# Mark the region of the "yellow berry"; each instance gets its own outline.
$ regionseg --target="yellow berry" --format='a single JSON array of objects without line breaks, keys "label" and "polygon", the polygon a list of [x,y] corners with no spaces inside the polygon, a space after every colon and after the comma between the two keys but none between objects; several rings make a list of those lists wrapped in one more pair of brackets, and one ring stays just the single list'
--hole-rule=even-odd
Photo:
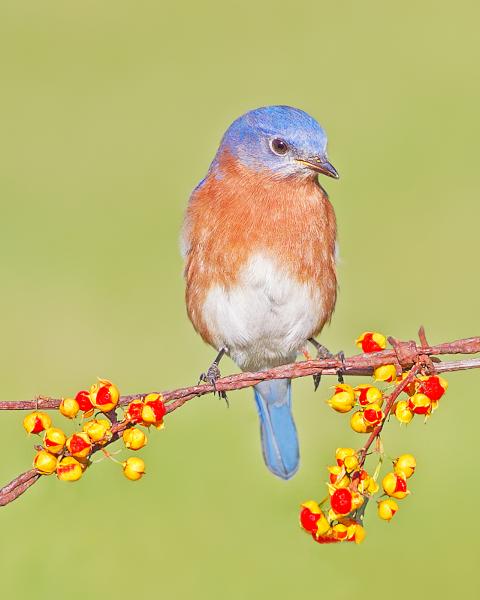
[{"label": "yellow berry", "polygon": [[354,455],[345,457],[344,462],[345,469],[347,473],[351,473],[357,469],[359,465],[359,461],[357,456],[356,454]]},{"label": "yellow berry", "polygon": [[[365,528],[361,525],[357,523],[354,529],[354,536],[353,538],[355,543],[358,544],[362,543],[366,536],[366,532]],[[350,540],[351,536],[349,536]]]},{"label": "yellow berry", "polygon": [[143,447],[147,444],[147,437],[143,431],[136,427],[132,427],[125,430],[122,436],[126,448],[133,450],[137,450]]},{"label": "yellow berry", "polygon": [[145,473],[145,464],[143,460],[137,457],[129,457],[123,464],[123,472],[125,476],[129,479],[133,481],[139,480]]},{"label": "yellow berry", "polygon": [[56,471],[57,463],[57,457],[49,452],[45,450],[39,450],[35,456],[33,464],[34,468],[40,473],[44,475],[49,475]]},{"label": "yellow berry", "polygon": [[53,427],[49,427],[45,432],[44,437],[44,446],[46,450],[54,454],[60,453],[63,449],[65,445],[66,439],[66,435],[61,429]]},{"label": "yellow berry", "polygon": [[335,393],[327,402],[329,406],[338,412],[343,413],[349,412],[353,407],[356,403],[354,391],[352,387],[346,384],[340,384],[335,387]]},{"label": "yellow berry", "polygon": [[355,432],[360,433],[368,433],[372,431],[372,427],[368,426],[364,419],[363,411],[356,411],[352,416],[350,422],[351,427]]},{"label": "yellow berry", "polygon": [[411,477],[415,471],[416,465],[416,461],[415,457],[411,454],[403,454],[394,460],[394,471],[396,474],[403,475],[407,478]]},{"label": "yellow berry", "polygon": [[378,515],[382,520],[390,521],[398,510],[398,505],[393,499],[389,498],[379,502],[377,510],[378,511]]},{"label": "yellow berry", "polygon": [[67,418],[72,419],[77,415],[80,409],[79,404],[76,399],[72,398],[66,398],[61,401],[59,408],[60,413]]},{"label": "yellow berry", "polygon": [[84,469],[79,461],[72,457],[65,457],[58,462],[57,471],[57,476],[59,480],[72,482],[78,480],[82,477]]},{"label": "yellow berry", "polygon": [[399,422],[406,424],[410,423],[414,416],[414,414],[409,407],[409,402],[404,400],[398,401],[395,405],[395,415]]},{"label": "yellow berry", "polygon": [[395,366],[392,363],[387,365],[383,365],[375,369],[373,376],[376,381],[380,381],[391,382],[395,380],[397,375]]},{"label": "yellow berry", "polygon": [[341,447],[336,449],[335,453],[335,457],[338,465],[342,466],[344,462],[344,459],[348,456],[352,456],[356,455],[356,451],[352,448],[347,448]]},{"label": "yellow berry", "polygon": [[393,497],[397,499],[402,499],[406,497],[409,493],[407,489],[406,477],[404,475],[400,475],[396,473],[390,472],[383,478],[382,484],[384,491],[387,495]]},{"label": "yellow berry", "polygon": [[88,436],[93,443],[104,443],[108,441],[111,437],[111,423],[106,419],[94,419],[86,422],[83,426],[83,430]]}]

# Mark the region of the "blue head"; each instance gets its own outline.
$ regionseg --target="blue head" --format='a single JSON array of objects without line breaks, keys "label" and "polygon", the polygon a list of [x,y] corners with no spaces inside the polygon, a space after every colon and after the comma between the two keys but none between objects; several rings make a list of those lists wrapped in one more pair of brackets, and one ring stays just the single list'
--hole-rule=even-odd
[{"label": "blue head", "polygon": [[238,161],[251,169],[261,171],[267,170],[277,177],[296,176],[311,176],[313,172],[318,172],[338,179],[338,173],[329,162],[326,155],[327,137],[320,124],[304,111],[287,106],[271,106],[254,109],[235,120],[224,135],[217,156],[227,149]]}]

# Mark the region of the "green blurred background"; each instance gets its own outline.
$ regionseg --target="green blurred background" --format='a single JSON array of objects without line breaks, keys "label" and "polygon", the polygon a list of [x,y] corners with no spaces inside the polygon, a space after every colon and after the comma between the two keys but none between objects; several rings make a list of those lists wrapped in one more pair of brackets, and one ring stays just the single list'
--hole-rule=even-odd
[{"label": "green blurred background", "polygon": [[[24,2],[3,0],[0,10],[1,93],[0,98],[1,295],[0,398],[25,400],[38,394],[67,395],[90,384],[97,375],[112,378],[125,394],[192,384],[214,355],[195,334],[185,315],[178,233],[189,192],[204,175],[225,127],[242,112],[264,104],[285,103],[303,108],[319,119],[328,132],[330,157],[342,175],[339,182],[324,181],[337,211],[341,249],[340,296],[333,322],[321,338],[328,347],[354,353],[353,339],[364,329],[373,328],[408,340],[423,322],[433,343],[477,334],[479,216],[478,156],[480,88],[477,1],[389,3],[379,1],[231,2],[168,3],[141,1]],[[451,375],[449,393],[427,427],[419,419],[406,430],[390,424],[385,439],[389,454],[413,451],[419,463],[412,494],[390,525],[378,520],[372,508],[367,514],[368,537],[363,545],[318,546],[300,532],[296,521],[299,502],[323,495],[326,470],[336,446],[360,443],[344,418],[324,405],[328,382],[314,395],[310,379],[294,383],[295,413],[301,441],[302,468],[288,484],[272,477],[262,463],[256,414],[250,390],[230,394],[230,410],[212,396],[193,401],[169,419],[166,431],[153,435],[144,453],[149,475],[137,485],[124,479],[115,464],[104,459],[76,486],[43,480],[15,503],[0,511],[0,563],[2,598],[167,597],[178,599],[327,597],[337,599],[368,598],[478,597],[477,559],[479,547],[477,456],[478,372]],[[0,481],[6,482],[30,465],[33,443],[23,435],[20,413],[0,415]],[[223,373],[235,370],[227,359]]]}]

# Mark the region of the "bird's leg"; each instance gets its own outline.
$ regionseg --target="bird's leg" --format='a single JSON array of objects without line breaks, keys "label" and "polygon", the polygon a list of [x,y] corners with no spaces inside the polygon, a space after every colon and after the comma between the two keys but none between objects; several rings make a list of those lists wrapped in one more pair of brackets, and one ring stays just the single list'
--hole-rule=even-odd
[{"label": "bird's leg", "polygon": [[224,355],[228,350],[226,347],[222,347],[218,353],[216,357],[206,372],[202,373],[199,378],[199,383],[202,382],[208,383],[214,387],[214,394],[216,393],[228,403],[227,395],[225,391],[217,391],[216,386],[216,382],[221,376],[219,365],[220,361]]},{"label": "bird's leg", "polygon": [[[332,358],[335,356],[324,346],[315,339],[313,338],[309,338],[309,342],[314,346],[317,351],[317,360],[322,360]],[[316,391],[321,381],[322,373],[317,374],[313,375],[314,385],[314,390]],[[344,383],[342,369],[338,369],[337,373],[338,383]],[[337,356],[343,365],[344,362],[344,352],[339,352]]]},{"label": "bird's leg", "polygon": [[341,361],[342,365],[342,368],[338,369],[337,372],[337,378],[339,383],[342,384],[344,383],[343,373],[345,369],[345,355],[343,351],[341,351],[337,353],[337,358]]}]

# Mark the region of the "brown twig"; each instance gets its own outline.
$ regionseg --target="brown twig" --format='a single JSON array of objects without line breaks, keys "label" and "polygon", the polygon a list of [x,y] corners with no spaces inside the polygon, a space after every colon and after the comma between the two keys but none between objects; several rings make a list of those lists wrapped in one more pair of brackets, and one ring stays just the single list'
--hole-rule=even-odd
[{"label": "brown twig", "polygon": [[[217,391],[231,391],[251,387],[265,380],[286,378],[293,379],[317,374],[337,376],[339,370],[343,375],[358,376],[370,376],[375,368],[387,364],[394,364],[402,371],[411,370],[409,375],[399,384],[388,398],[385,409],[387,417],[397,397],[419,370],[430,370],[431,356],[435,360],[436,356],[450,354],[471,354],[480,353],[480,337],[467,338],[433,346],[428,345],[422,328],[419,333],[421,346],[412,341],[402,343],[392,338],[393,348],[374,353],[357,355],[343,360],[336,358],[302,361],[259,372],[247,372],[229,376],[218,379],[215,385],[205,384],[182,388],[162,393],[166,406],[167,413],[171,413],[193,398]],[[9,484],[0,489],[0,506],[4,506],[17,498],[42,476],[32,469],[11,480]],[[21,401],[0,401],[0,410],[38,410],[58,409],[61,399],[41,396],[33,400]],[[440,373],[480,368],[480,358],[456,361],[435,363],[435,371]],[[373,430],[361,452],[363,462],[371,445],[383,427],[384,421]],[[113,443],[130,424],[125,421],[113,422],[112,429],[113,436],[108,443]],[[136,399],[143,399],[148,393],[121,396],[119,404],[123,407]],[[93,447],[93,454],[106,446],[98,445]]]}]

